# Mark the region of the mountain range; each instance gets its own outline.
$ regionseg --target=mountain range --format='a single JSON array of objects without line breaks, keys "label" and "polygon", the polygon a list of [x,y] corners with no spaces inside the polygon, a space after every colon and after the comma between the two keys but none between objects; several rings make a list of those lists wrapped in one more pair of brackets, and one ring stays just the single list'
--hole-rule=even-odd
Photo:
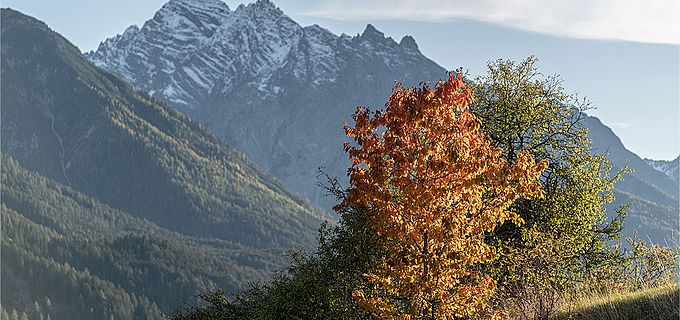
[{"label": "mountain range", "polygon": [[[102,42],[96,51],[86,53],[87,57],[97,65],[116,74],[206,126],[219,137],[243,152],[258,165],[320,207],[330,208],[333,200],[324,198],[324,190],[318,186],[317,168],[321,167],[326,173],[345,182],[346,159],[341,147],[345,139],[342,127],[357,106],[379,107],[383,105],[392,86],[397,80],[409,84],[442,79],[447,71],[423,55],[412,37],[406,35],[398,43],[369,24],[360,36],[336,35],[316,25],[303,27],[288,17],[269,0],[263,0],[231,10],[221,1],[171,0],[141,27],[131,26],[122,34]],[[582,124],[589,129],[594,151],[608,153],[618,169],[628,166],[632,171],[618,186],[619,205],[630,199],[633,203],[628,225],[661,242],[672,238],[678,209],[678,182],[650,165],[625,148],[618,137],[596,117],[587,117]]]},{"label": "mountain range", "polygon": [[348,163],[342,153],[343,126],[357,105],[378,106],[383,104],[396,80],[409,84],[440,79],[447,71],[421,54],[413,38],[406,36],[398,43],[369,25],[360,36],[336,35],[317,25],[303,27],[287,16],[270,1],[263,0],[231,10],[221,1],[171,0],[140,28],[130,27],[123,34],[104,41],[95,52],[86,55],[97,65],[118,75],[204,125],[235,148],[242,151],[258,165],[313,202],[330,209],[332,199],[323,199],[324,191],[317,186],[317,170],[320,166],[333,176],[343,176]]}]

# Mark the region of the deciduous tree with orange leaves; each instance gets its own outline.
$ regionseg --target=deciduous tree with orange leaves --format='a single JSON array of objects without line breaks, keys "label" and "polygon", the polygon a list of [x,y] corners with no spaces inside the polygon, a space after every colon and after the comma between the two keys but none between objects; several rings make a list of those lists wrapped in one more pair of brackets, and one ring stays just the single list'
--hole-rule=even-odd
[{"label": "deciduous tree with orange leaves", "polygon": [[347,207],[361,207],[369,223],[371,232],[377,237],[385,252],[373,269],[364,275],[367,285],[353,293],[358,303],[381,318],[424,319],[451,319],[472,317],[488,311],[487,301],[495,286],[491,278],[480,271],[481,266],[496,258],[496,251],[484,242],[484,235],[508,219],[521,224],[521,217],[508,209],[511,203],[520,197],[529,198],[542,195],[538,176],[545,168],[544,162],[536,163],[528,152],[520,152],[516,161],[510,164],[501,155],[500,150],[490,146],[488,137],[480,130],[480,122],[467,108],[473,98],[471,90],[464,84],[459,72],[450,74],[448,80],[416,88],[406,88],[399,84],[394,88],[385,109],[372,112],[360,106],[353,116],[355,127],[345,126],[345,133],[355,141],[344,145],[352,164],[349,169],[350,187],[346,198],[336,209]]}]

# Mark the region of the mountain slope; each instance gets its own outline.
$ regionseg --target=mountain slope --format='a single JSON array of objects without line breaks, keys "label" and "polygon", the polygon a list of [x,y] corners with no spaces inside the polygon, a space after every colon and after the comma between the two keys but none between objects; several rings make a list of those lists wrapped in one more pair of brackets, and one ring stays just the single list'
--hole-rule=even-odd
[{"label": "mountain slope", "polygon": [[677,182],[673,181],[669,176],[651,167],[648,163],[632,152],[626,149],[618,137],[614,134],[612,130],[603,124],[598,118],[592,117],[587,117],[583,122],[584,126],[589,129],[589,135],[593,143],[593,149],[597,152],[607,152],[616,165],[623,167],[628,161],[627,165],[635,171],[630,174],[641,181],[659,188],[661,192],[677,199],[679,186]]},{"label": "mountain slope", "polygon": [[256,168],[241,154],[222,144],[202,127],[134,89],[119,79],[95,67],[74,46],[40,22],[12,10],[2,9],[2,44],[2,152],[16,159],[21,165],[93,197],[112,207],[152,221],[162,227],[188,235],[217,238],[257,247],[288,249],[313,244],[317,226],[327,216],[315,210],[301,197],[288,191],[275,179]]},{"label": "mountain slope", "polygon": [[[160,319],[160,313],[207,289],[221,287],[229,291],[244,288],[249,281],[265,279],[270,271],[286,260],[278,251],[249,248],[232,242],[183,236],[161,228],[154,224],[107,206],[90,197],[23,168],[14,160],[2,156],[2,241],[2,304],[5,309],[21,310],[31,313],[34,302],[43,306],[43,315],[50,314],[52,319],[134,319],[148,318]],[[45,306],[49,298],[51,307]]]},{"label": "mountain slope", "polygon": [[317,185],[317,167],[323,167],[332,176],[344,177],[347,163],[341,151],[344,138],[342,125],[358,105],[379,106],[384,104],[390,89],[397,80],[412,84],[446,77],[445,70],[421,54],[412,37],[404,37],[399,44],[369,25],[363,33],[354,37],[344,35],[338,36],[319,26],[302,27],[287,16],[270,1],[263,0],[231,10],[212,11],[221,17],[200,19],[194,25],[212,25],[217,20],[218,26],[196,38],[196,43],[184,46],[180,53],[172,49],[182,46],[183,35],[190,24],[177,26],[176,21],[197,17],[205,10],[197,0],[171,0],[139,29],[129,29],[124,34],[104,41],[95,52],[86,53],[94,63],[131,81],[136,86],[169,103],[177,109],[204,124],[219,136],[247,154],[253,161],[314,202],[328,208],[331,200],[322,199],[324,192]]},{"label": "mountain slope", "polygon": [[583,125],[588,128],[593,150],[599,153],[607,153],[614,164],[617,170],[626,166],[633,171],[624,176],[622,181],[616,184],[616,202],[611,206],[613,210],[614,206],[630,203],[629,214],[626,224],[626,234],[630,235],[633,229],[637,229],[640,235],[658,243],[663,243],[677,241],[679,235],[677,228],[677,217],[680,207],[678,196],[680,192],[680,186],[667,175],[651,167],[648,163],[632,152],[626,149],[620,140],[609,127],[605,126],[597,117],[586,117],[583,121]]}]

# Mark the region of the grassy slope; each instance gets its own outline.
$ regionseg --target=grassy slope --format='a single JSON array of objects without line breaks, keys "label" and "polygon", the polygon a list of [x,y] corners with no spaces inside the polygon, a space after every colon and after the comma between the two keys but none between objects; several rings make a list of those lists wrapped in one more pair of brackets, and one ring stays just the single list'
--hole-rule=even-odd
[{"label": "grassy slope", "polygon": [[591,319],[595,320],[626,319],[680,319],[680,285],[675,284],[636,292],[621,294],[615,294],[603,297],[585,297],[569,305],[559,312],[555,319]]}]

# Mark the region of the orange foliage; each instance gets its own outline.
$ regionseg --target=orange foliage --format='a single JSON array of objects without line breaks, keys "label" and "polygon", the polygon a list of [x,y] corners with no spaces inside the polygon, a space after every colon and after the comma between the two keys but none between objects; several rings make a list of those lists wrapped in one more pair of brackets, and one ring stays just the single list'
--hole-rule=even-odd
[{"label": "orange foliage", "polygon": [[479,266],[496,258],[496,252],[484,242],[484,234],[507,220],[522,222],[518,215],[508,210],[509,205],[519,197],[535,197],[541,194],[538,176],[545,167],[545,163],[535,163],[530,153],[522,152],[512,166],[501,157],[500,150],[491,148],[487,138],[480,130],[479,120],[468,109],[473,95],[459,76],[451,73],[447,81],[437,83],[433,89],[426,85],[421,88],[405,88],[399,83],[393,90],[385,109],[373,112],[360,107],[353,116],[356,127],[345,126],[345,133],[356,142],[344,144],[352,164],[349,169],[350,189],[346,200],[335,208],[364,207],[372,230],[387,251],[374,270],[364,275],[370,285],[353,293],[358,303],[382,318],[427,319],[450,319],[456,317],[469,317],[487,309],[487,301],[495,286],[492,279],[479,271]]}]

